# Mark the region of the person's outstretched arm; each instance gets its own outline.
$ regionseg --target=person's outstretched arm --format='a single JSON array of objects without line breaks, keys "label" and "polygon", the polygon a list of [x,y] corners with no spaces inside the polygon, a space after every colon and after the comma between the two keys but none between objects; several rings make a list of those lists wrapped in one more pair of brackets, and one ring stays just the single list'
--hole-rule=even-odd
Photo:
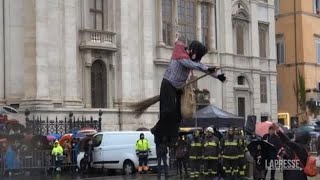
[{"label": "person's outstretched arm", "polygon": [[218,77],[217,72],[218,68],[214,67],[210,67],[199,62],[192,61],[191,59],[181,59],[183,60],[178,60],[178,62],[182,64],[185,67],[192,70],[196,70],[206,73],[210,72],[211,74],[212,72],[211,76],[216,78]]}]

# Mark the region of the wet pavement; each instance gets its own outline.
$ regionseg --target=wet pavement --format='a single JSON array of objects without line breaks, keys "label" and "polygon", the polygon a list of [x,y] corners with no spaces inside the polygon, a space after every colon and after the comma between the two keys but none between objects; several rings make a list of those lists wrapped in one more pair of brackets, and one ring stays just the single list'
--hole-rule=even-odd
[{"label": "wet pavement", "polygon": [[[140,175],[138,174],[134,175],[130,175],[124,176],[126,175],[107,176],[106,174],[101,173],[97,173],[93,175],[88,175],[72,174],[64,173],[64,174],[42,175],[32,176],[16,175],[3,177],[0,177],[0,180],[106,180],[104,179],[112,180],[159,180],[156,174],[148,174]],[[170,180],[184,180],[189,178],[180,178],[179,176],[171,175],[167,179]],[[279,170],[276,173],[276,180],[282,180],[282,174]],[[317,176],[312,178],[309,177],[308,180],[320,180],[320,175]],[[165,180],[166,178],[162,175],[161,180]],[[245,178],[249,180],[250,180],[254,179],[252,177],[250,178]],[[271,179],[270,178],[268,173],[267,179]],[[215,180],[218,180],[218,178],[215,178]],[[223,178],[219,179],[223,180]]]}]

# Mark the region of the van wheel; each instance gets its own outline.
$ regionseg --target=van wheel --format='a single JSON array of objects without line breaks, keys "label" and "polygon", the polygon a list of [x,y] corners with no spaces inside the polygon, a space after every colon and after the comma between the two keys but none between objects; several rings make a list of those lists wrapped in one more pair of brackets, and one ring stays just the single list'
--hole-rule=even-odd
[{"label": "van wheel", "polygon": [[135,171],[135,167],[132,161],[130,160],[126,160],[123,165],[123,174],[128,175],[133,174]]}]

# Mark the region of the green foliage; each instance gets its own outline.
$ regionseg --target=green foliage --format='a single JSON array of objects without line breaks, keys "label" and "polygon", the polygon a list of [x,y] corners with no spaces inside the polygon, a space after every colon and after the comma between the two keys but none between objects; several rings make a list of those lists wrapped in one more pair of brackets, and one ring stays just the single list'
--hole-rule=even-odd
[{"label": "green foliage", "polygon": [[315,115],[319,115],[320,111],[319,107],[316,106],[314,102],[313,104],[313,99],[310,99],[308,102],[306,98],[306,93],[310,93],[311,91],[310,89],[306,89],[305,84],[305,80],[303,76],[302,76],[299,71],[298,75],[298,79],[297,86],[293,86],[296,97],[298,99],[298,103],[299,107],[302,111],[302,113],[300,114],[306,113],[307,107],[309,111],[309,112]]},{"label": "green foliage", "polygon": [[305,80],[304,78],[300,73],[299,71],[298,75],[298,79],[297,86],[293,86],[295,94],[298,100],[298,104],[301,110],[304,112],[306,111],[307,104],[306,99],[306,95]]}]

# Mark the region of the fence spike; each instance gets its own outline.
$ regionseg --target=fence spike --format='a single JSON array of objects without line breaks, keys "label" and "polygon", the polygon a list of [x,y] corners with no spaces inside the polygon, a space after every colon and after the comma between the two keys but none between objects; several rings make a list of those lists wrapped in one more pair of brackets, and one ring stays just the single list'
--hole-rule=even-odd
[{"label": "fence spike", "polygon": [[58,133],[58,119],[56,117],[56,133]]},{"label": "fence spike", "polygon": [[[67,123],[67,117],[65,115],[64,124],[65,130],[65,134],[70,133],[68,132]],[[69,127],[69,129],[70,129],[70,128]]]},{"label": "fence spike", "polygon": [[49,134],[49,119],[47,115],[46,124],[46,133]]}]

